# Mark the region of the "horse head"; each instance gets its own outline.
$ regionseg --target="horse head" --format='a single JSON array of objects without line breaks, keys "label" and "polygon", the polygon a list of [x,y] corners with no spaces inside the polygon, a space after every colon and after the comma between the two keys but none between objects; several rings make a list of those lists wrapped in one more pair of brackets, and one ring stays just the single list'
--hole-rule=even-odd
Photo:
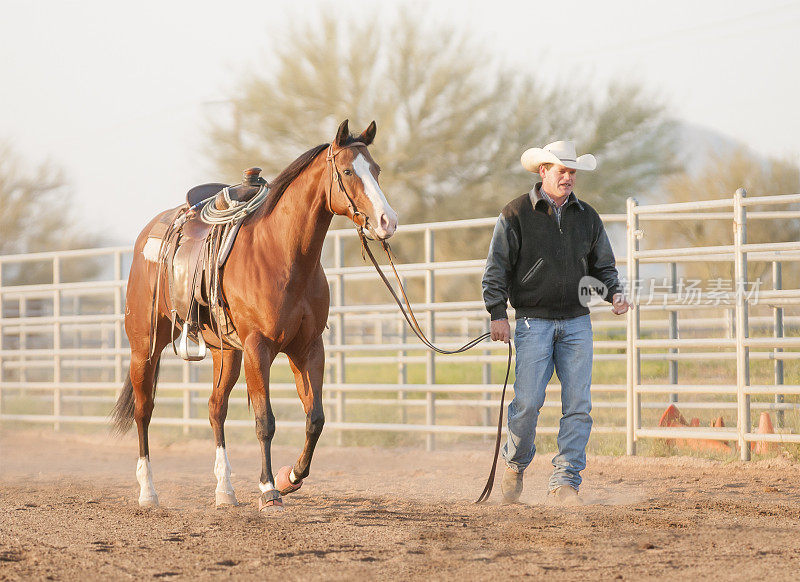
[{"label": "horse head", "polygon": [[380,168],[370,155],[368,147],[373,142],[376,132],[375,120],[357,137],[350,136],[347,119],[339,127],[335,138],[328,148],[327,159],[331,178],[328,193],[328,208],[332,213],[346,216],[363,229],[368,236],[382,240],[387,239],[393,235],[397,227],[398,221],[397,215],[387,201],[379,185]]}]

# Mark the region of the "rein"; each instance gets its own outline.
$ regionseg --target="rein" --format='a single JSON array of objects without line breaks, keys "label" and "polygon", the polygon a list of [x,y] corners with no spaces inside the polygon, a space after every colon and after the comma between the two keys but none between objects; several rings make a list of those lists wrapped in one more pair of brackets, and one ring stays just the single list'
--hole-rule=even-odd
[{"label": "rein", "polygon": [[[471,340],[461,347],[454,350],[447,350],[437,347],[428,339],[418,323],[405,291],[404,287],[394,264],[390,247],[384,239],[380,241],[387,256],[404,301],[401,301],[391,284],[383,272],[369,247],[367,239],[363,232],[363,227],[359,227],[358,232],[363,250],[370,259],[376,270],[400,309],[405,319],[420,341],[430,349],[441,354],[457,354],[469,350],[490,337],[491,333],[485,333]],[[502,434],[504,404],[512,360],[512,347],[509,341],[507,368],[502,392],[492,467],[486,484],[476,503],[480,503],[488,500],[493,487],[496,471]]]}]

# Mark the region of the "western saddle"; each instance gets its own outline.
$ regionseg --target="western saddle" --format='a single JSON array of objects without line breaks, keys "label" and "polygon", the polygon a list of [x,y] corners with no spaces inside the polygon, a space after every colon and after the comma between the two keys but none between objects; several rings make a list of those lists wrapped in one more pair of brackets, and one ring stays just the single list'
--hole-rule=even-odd
[{"label": "western saddle", "polygon": [[[160,294],[160,285],[165,272],[171,308],[173,351],[181,358],[191,361],[203,360],[208,350],[202,332],[211,331],[218,339],[218,348],[243,349],[231,319],[226,301],[222,292],[222,272],[242,222],[263,203],[269,191],[268,183],[260,176],[261,168],[250,168],[245,171],[242,183],[234,186],[218,183],[203,184],[188,190],[186,203],[166,214],[148,232],[148,245],[152,240],[153,248],[158,248],[158,274],[154,291],[150,341],[150,356],[154,351],[156,308]],[[189,341],[198,345],[195,353],[190,352]],[[180,329],[177,345],[174,331]]]}]

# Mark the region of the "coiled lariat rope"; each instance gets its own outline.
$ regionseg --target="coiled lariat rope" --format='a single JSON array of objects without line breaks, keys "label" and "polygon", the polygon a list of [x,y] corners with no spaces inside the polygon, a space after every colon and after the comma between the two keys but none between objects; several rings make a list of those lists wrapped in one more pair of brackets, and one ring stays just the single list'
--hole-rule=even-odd
[{"label": "coiled lariat rope", "polygon": [[[200,213],[201,218],[205,223],[215,225],[226,224],[238,221],[244,219],[257,209],[264,201],[267,197],[270,191],[269,186],[261,186],[260,190],[248,202],[235,204],[226,209],[217,209],[215,205],[216,196],[209,198],[202,207]],[[228,188],[224,188],[223,191],[228,190]]]},{"label": "coiled lariat rope", "polygon": [[[471,340],[461,347],[454,350],[445,350],[434,345],[425,335],[414,314],[400,277],[394,264],[389,244],[384,240],[380,240],[396,279],[403,301],[400,299],[372,253],[362,226],[358,230],[363,252],[370,260],[397,304],[406,321],[422,343],[435,352],[442,354],[456,354],[464,352],[474,347],[483,341],[490,338],[491,333],[485,333]],[[501,398],[493,461],[490,473],[486,484],[476,503],[480,503],[489,499],[493,487],[496,471],[502,434],[504,403],[509,378],[512,359],[512,346],[509,340],[507,367]],[[370,228],[374,238],[379,239]]]}]

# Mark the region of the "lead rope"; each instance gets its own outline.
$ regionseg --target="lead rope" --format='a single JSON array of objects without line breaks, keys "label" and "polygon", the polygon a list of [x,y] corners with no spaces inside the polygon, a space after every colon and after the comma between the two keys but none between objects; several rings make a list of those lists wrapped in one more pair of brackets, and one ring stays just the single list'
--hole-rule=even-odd
[{"label": "lead rope", "polygon": [[[396,279],[403,298],[403,303],[400,299],[380,267],[369,247],[363,227],[359,226],[358,232],[362,246],[362,255],[366,253],[378,273],[400,309],[405,319],[416,335],[427,347],[440,354],[457,354],[468,350],[490,337],[491,333],[485,333],[477,337],[458,349],[452,350],[444,350],[434,345],[425,335],[415,317],[401,280],[394,264],[390,247],[385,240],[381,241]],[[493,460],[489,476],[486,484],[476,503],[481,503],[488,500],[492,492],[496,471],[502,434],[504,403],[510,372],[512,357],[512,347],[509,340],[507,367],[501,398]],[[373,234],[377,240],[379,238]]]},{"label": "lead rope", "polygon": [[[358,210],[353,200],[345,188],[335,162],[335,156],[343,149],[365,144],[357,141],[335,149],[331,143],[325,159],[330,165],[331,179],[331,186],[328,191],[327,202],[329,211],[335,215],[332,205],[333,186],[335,185],[338,193],[344,193],[353,216],[362,247],[362,257],[367,255],[400,309],[406,321],[423,344],[430,349],[441,354],[457,354],[467,351],[490,337],[491,333],[484,333],[456,350],[444,350],[434,345],[425,335],[414,314],[403,285],[393,261],[390,247],[385,240],[380,240],[386,253],[405,303],[405,307],[380,267],[369,247],[364,231],[366,227],[376,241],[380,239],[371,226],[366,215]],[[488,479],[483,491],[475,503],[480,503],[488,500],[493,487],[502,433],[504,403],[510,372],[512,356],[512,347],[509,341],[507,368],[501,399],[493,463]]]}]

